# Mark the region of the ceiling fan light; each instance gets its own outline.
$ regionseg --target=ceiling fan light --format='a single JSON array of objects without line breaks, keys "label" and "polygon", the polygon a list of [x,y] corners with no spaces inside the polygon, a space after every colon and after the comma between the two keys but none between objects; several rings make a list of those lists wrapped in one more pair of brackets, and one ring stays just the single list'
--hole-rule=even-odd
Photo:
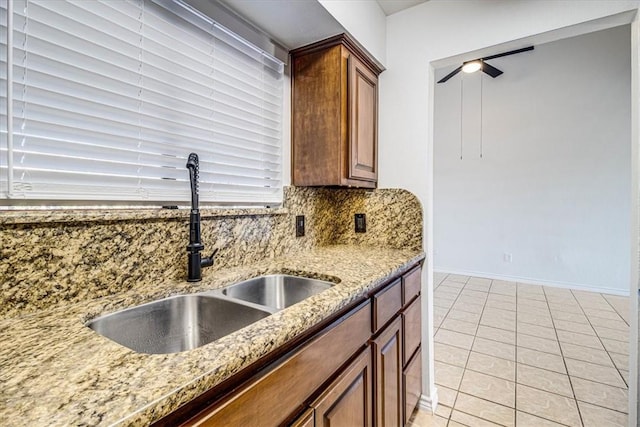
[{"label": "ceiling fan light", "polygon": [[464,63],[462,67],[462,71],[466,73],[473,73],[478,71],[481,69],[482,65],[480,61],[473,61],[465,63]]}]

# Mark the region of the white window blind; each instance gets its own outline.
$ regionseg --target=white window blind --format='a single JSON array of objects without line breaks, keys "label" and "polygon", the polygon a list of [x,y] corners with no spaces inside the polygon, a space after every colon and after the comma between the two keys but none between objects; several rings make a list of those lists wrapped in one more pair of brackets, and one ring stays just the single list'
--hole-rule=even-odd
[{"label": "white window blind", "polygon": [[[10,199],[186,202],[190,198],[186,160],[191,151],[200,156],[200,201],[245,204],[269,204],[282,202],[281,170],[282,157],[281,134],[283,81],[283,63],[255,48],[180,1],[174,0],[129,0],[89,1],[14,0],[13,5],[13,48],[7,49],[7,0],[0,0],[1,44],[1,89],[0,198]],[[13,56],[12,117],[7,117],[7,53]],[[8,135],[7,120],[12,121],[13,135]]]}]

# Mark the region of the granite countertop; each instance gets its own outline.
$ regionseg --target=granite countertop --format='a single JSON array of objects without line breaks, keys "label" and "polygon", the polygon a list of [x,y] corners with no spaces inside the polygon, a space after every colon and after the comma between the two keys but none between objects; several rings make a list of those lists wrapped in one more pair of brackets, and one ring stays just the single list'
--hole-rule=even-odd
[{"label": "granite countertop", "polygon": [[[146,425],[161,418],[348,305],[393,276],[400,274],[425,257],[418,251],[346,245],[321,247],[291,256],[284,256],[252,265],[217,271],[203,271],[203,281],[197,284],[167,280],[143,292],[129,292],[17,317],[0,320],[0,382],[0,419],[4,426],[103,425]],[[133,306],[167,296],[215,289],[237,281],[267,273],[289,273],[339,279],[336,286],[205,346],[185,352],[162,355],[139,354],[100,336],[85,326],[84,322],[98,315]]]}]

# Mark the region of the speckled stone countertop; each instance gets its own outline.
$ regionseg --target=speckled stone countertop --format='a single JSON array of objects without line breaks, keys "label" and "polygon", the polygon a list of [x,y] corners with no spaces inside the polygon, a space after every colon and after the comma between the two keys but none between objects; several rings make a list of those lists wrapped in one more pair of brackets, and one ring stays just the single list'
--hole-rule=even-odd
[{"label": "speckled stone countertop", "polygon": [[[372,289],[424,259],[424,253],[408,249],[387,249],[355,245],[318,247],[292,256],[283,256],[250,265],[206,273],[203,281],[196,284],[179,281],[160,283],[144,292],[132,291],[7,319],[0,320],[0,367],[0,418],[3,426],[146,425],[169,413],[356,300]],[[100,336],[85,326],[84,322],[98,315],[133,306],[166,296],[210,290],[261,274],[277,272],[340,279],[340,284],[212,343],[190,351],[164,355],[151,355],[137,353]]]}]

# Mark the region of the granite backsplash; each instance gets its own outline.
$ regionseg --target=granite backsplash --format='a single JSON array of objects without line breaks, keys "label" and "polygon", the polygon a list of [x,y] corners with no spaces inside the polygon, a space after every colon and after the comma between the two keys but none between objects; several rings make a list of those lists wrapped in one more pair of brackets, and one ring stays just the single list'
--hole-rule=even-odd
[{"label": "granite backsplash", "polygon": [[[43,309],[151,286],[159,281],[180,279],[186,276],[186,251],[189,217],[187,209],[175,211],[144,209],[138,210],[0,212],[0,318],[13,317]],[[283,208],[271,209],[226,210],[202,209],[202,240],[205,245],[204,256],[217,249],[215,266],[202,271],[205,278],[208,271],[249,264],[322,246],[346,244],[422,251],[422,208],[417,198],[406,190],[394,189],[371,190],[285,187]],[[367,217],[367,233],[354,233],[354,213],[365,213]],[[295,237],[295,215],[305,215],[306,232],[304,237]]]}]

